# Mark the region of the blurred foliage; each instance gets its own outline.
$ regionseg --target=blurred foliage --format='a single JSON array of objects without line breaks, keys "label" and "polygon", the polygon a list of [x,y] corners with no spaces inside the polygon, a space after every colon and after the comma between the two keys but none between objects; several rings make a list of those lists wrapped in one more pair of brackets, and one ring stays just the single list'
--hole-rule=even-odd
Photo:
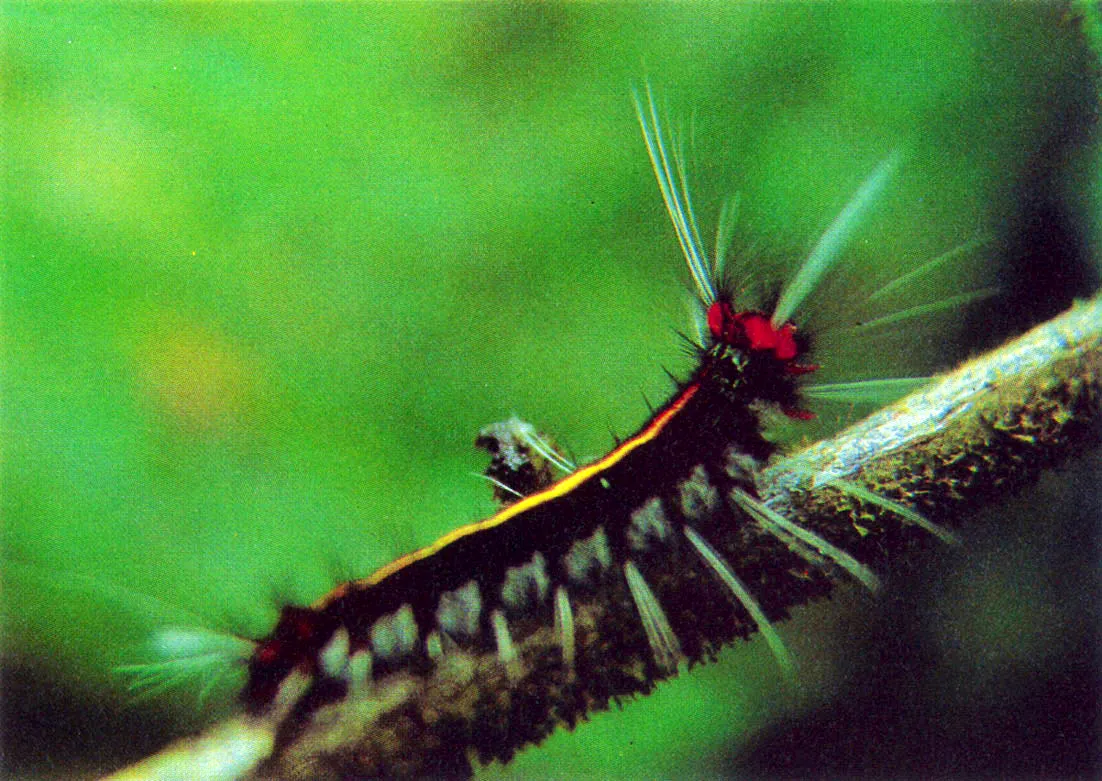
[{"label": "blurred foliage", "polygon": [[[1054,4],[818,5],[788,4],[496,5],[4,4],[4,271],[3,456],[5,743],[11,772],[66,777],[119,765],[232,707],[232,685],[198,709],[192,692],[134,703],[112,667],[143,659],[142,639],[167,620],[264,635],[283,600],[310,602],[341,577],[357,575],[492,509],[471,439],[482,425],[518,412],[589,458],[644,420],[641,392],[656,402],[669,392],[661,368],[686,369],[673,329],[684,325],[684,272],[634,120],[629,89],[648,77],[693,132],[697,210],[706,234],[723,195],[742,193],[744,251],[790,259],[805,251],[876,162],[898,147],[909,161],[851,250],[857,270],[828,284],[811,324],[827,325],[862,286],[872,286],[984,232],[993,240],[921,295],[939,297],[997,278],[1012,301],[867,345],[827,331],[818,351],[827,379],[938,369],[1056,309],[1090,285],[1074,271],[1087,246],[1084,204],[1097,203],[1097,154],[1087,151],[1097,109],[1097,77],[1075,15]],[[804,664],[801,690],[784,692],[767,652],[755,642],[633,704],[486,775],[632,776],[715,773],[764,724],[829,699],[860,657],[831,655],[869,604],[851,595],[841,611],[806,611],[784,630]]]}]

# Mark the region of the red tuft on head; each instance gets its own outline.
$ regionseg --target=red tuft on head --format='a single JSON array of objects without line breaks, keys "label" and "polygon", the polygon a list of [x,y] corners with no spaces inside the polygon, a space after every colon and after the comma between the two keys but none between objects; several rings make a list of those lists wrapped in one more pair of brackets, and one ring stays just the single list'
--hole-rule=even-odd
[{"label": "red tuft on head", "polygon": [[787,362],[793,360],[800,353],[795,337],[796,326],[788,322],[775,329],[768,316],[756,311],[735,312],[730,302],[719,300],[710,305],[707,314],[707,323],[713,338],[722,343],[758,351],[770,351],[778,361]]}]

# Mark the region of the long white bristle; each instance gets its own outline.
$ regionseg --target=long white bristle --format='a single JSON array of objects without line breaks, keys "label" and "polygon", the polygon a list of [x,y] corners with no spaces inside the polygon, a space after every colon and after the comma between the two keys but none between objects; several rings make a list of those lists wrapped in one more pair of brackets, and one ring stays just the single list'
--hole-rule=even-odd
[{"label": "long white bristle", "polygon": [[518,652],[512,639],[507,620],[505,616],[501,610],[494,610],[491,615],[491,626],[495,638],[499,660],[504,667],[508,678],[512,682],[516,682],[523,676],[523,670],[519,658]]},{"label": "long white bristle", "polygon": [[523,441],[538,454],[551,463],[561,471],[568,474],[574,472],[577,468],[573,461],[557,452],[552,445],[530,426],[520,430],[520,436]]},{"label": "long white bristle", "polygon": [[695,339],[695,344],[701,346],[708,344],[709,336],[709,330],[707,324],[707,310],[702,304],[698,297],[686,295],[686,304],[690,321],[693,329],[692,334]]},{"label": "long white bristle", "polygon": [[806,397],[825,401],[840,401],[854,403],[867,403],[882,404],[891,402],[929,383],[930,377],[907,377],[905,378],[887,378],[837,383],[813,384],[802,386],[801,391]]},{"label": "long white bristle", "polygon": [[199,702],[203,701],[221,678],[250,657],[256,647],[254,642],[235,636],[198,628],[165,627],[156,631],[150,639],[149,645],[154,654],[164,661],[141,664],[123,665],[115,668],[115,672],[131,677],[128,689],[140,696],[152,696],[184,684],[190,684],[198,680],[203,682],[199,691]]},{"label": "long white bristle", "polygon": [[211,623],[208,619],[171,602],[107,580],[72,571],[58,570],[41,565],[15,561],[0,552],[0,566],[6,578],[24,578],[34,581],[36,588],[61,590],[80,593],[110,602],[116,607],[137,615],[150,622],[165,625],[181,625],[185,624],[199,626]]},{"label": "long white bristle", "polygon": [[872,302],[887,296],[912,284],[929,275],[948,262],[968,253],[988,243],[992,238],[988,235],[982,235],[957,246],[928,261],[877,289],[866,298],[866,302]]},{"label": "long white bristle", "polygon": [[562,650],[563,663],[569,668],[573,668],[576,654],[574,617],[567,590],[561,586],[555,590],[555,624]]},{"label": "long white bristle", "polygon": [[722,282],[725,272],[725,268],[734,236],[734,229],[737,222],[740,200],[737,194],[724,201],[719,214],[716,233],[715,254],[711,278],[718,282]]},{"label": "long white bristle", "polygon": [[518,498],[523,498],[523,494],[493,477],[489,475],[478,473],[470,473],[474,476],[481,479],[487,480],[498,488]]},{"label": "long white bristle", "polygon": [[774,528],[778,528],[814,548],[847,572],[873,592],[878,591],[880,587],[879,578],[867,567],[847,553],[813,532],[785,518],[774,510],[737,487],[731,493],[732,499],[758,521],[766,531],[773,533]]},{"label": "long white bristle", "polygon": [[828,558],[822,555],[815,549],[799,538],[789,534],[779,527],[766,521],[759,521],[768,532],[792,551],[809,563],[821,569],[826,569],[829,565]]},{"label": "long white bristle", "polygon": [[948,544],[958,545],[962,542],[959,537],[951,531],[931,521],[912,509],[847,480],[835,479],[827,484],[853,497],[888,510],[930,533]]},{"label": "long white bristle", "polygon": [[896,324],[903,321],[925,316],[948,309],[955,309],[995,295],[1000,292],[998,287],[989,287],[963,293],[925,304],[907,308],[865,321],[853,328],[857,330],[866,331],[876,328]]},{"label": "long white bristle", "polygon": [[702,270],[706,279],[714,286],[715,281],[707,264],[707,257],[703,250],[704,246],[700,235],[688,183],[689,175],[689,165],[684,145],[683,137],[672,131],[670,138],[677,182],[681,193],[681,202],[684,207],[687,226],[691,233],[692,245],[696,250],[697,255],[703,264]]},{"label": "long white bristle", "polygon": [[790,680],[795,678],[795,668],[792,658],[784,644],[753,596],[720,553],[716,550],[691,527],[685,526],[684,532],[691,544],[748,613],[769,646],[786,678]]},{"label": "long white bristle", "polygon": [[624,574],[653,653],[656,664],[665,671],[674,671],[683,657],[679,640],[673,630],[664,612],[646,581],[633,562],[629,561],[624,564]]},{"label": "long white bristle", "polygon": [[707,260],[700,241],[684,171],[683,156],[675,141],[671,139],[673,152],[667,151],[667,142],[651,88],[646,84],[646,105],[636,90],[632,92],[643,136],[659,187],[690,271],[702,300],[706,304],[710,304],[716,300],[717,295],[714,282],[710,275]]},{"label": "long white bristle", "polygon": [[901,158],[900,152],[892,152],[869,176],[821,237],[798,272],[784,289],[771,319],[774,328],[778,328],[790,320],[801,304],[814,289],[822,277],[838,258],[868,208],[883,189]]}]

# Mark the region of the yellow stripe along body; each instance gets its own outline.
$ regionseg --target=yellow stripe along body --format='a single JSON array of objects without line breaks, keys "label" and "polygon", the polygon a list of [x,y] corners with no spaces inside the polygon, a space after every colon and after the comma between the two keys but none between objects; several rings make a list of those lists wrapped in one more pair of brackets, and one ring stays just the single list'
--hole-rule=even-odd
[{"label": "yellow stripe along body", "polygon": [[486,519],[463,526],[443,536],[431,544],[403,556],[384,566],[366,578],[342,584],[311,605],[315,609],[322,609],[351,590],[373,586],[414,563],[435,555],[458,540],[483,531],[497,527],[538,506],[565,495],[619,463],[633,451],[655,439],[698,391],[702,380],[697,379],[684,387],[676,397],[643,429],[596,462],[581,468],[544,490],[524,498]]}]

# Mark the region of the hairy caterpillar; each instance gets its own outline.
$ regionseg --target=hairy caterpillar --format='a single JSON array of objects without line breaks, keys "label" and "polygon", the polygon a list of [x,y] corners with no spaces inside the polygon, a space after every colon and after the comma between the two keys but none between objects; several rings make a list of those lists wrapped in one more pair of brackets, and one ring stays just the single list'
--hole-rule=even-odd
[{"label": "hairy caterpillar", "polygon": [[[736,306],[737,290],[722,278],[727,249],[722,221],[715,259],[706,261],[684,173],[684,148],[670,145],[650,94],[638,107],[644,134],[661,189],[696,286],[704,327],[695,373],[646,425],[605,457],[524,498],[487,520],[462,528],[380,570],[365,580],[348,582],[309,608],[286,607],[274,632],[252,653],[244,701],[258,714],[270,707],[293,672],[311,679],[309,691],[296,706],[296,718],[390,674],[412,670],[428,675],[448,654],[495,648],[508,677],[520,680],[529,661],[518,656],[517,645],[540,628],[554,624],[560,634],[560,673],[586,679],[607,665],[600,653],[634,658],[644,672],[639,682],[609,682],[604,697],[630,693],[674,672],[680,662],[709,658],[721,644],[747,632],[747,620],[769,632],[765,613],[719,551],[748,534],[781,543],[795,554],[785,567],[839,567],[875,589],[876,575],[835,545],[777,515],[755,497],[754,473],[774,450],[762,434],[757,405],[770,405],[797,419],[810,416],[800,406],[796,379],[818,368],[803,362],[809,347],[790,318],[838,256],[857,219],[883,187],[895,160],[882,162],[827,232],[769,312]],[[616,624],[592,628],[600,640],[589,640],[579,658],[575,614],[577,600],[606,602],[602,609],[620,613]],[[749,574],[760,593],[780,589],[764,572]],[[726,587],[733,604],[716,594]]]},{"label": "hairy caterpillar", "polygon": [[[843,572],[875,590],[878,576],[843,546],[784,518],[756,496],[755,474],[775,448],[762,434],[761,414],[775,408],[796,421],[809,418],[797,382],[818,368],[806,362],[810,344],[792,318],[839,256],[862,216],[886,184],[898,160],[893,155],[876,168],[768,308],[737,301],[746,288],[725,277],[731,211],[723,209],[714,259],[705,258],[684,171],[684,149],[666,135],[650,92],[637,104],[647,147],[697,291],[698,368],[649,422],[605,457],[577,470],[526,428],[484,435],[498,455],[518,442],[571,474],[552,483],[545,465],[531,474],[532,454],[494,461],[489,475],[516,500],[492,518],[462,528],[359,581],[350,581],[308,608],[285,607],[275,631],[248,651],[250,677],[243,696],[248,712],[260,717],[277,713],[276,749],[332,702],[365,696],[410,676],[438,685],[457,675],[479,655],[491,651],[510,685],[552,687],[561,701],[553,720],[569,724],[613,698],[647,690],[685,663],[706,660],[731,639],[761,630],[785,668],[791,664],[769,621],[786,615],[779,598],[790,579],[808,596],[828,591],[831,573]],[[535,720],[529,733],[516,710],[512,720],[474,734],[455,724],[455,745],[445,747],[437,772],[457,772],[467,741],[483,759],[507,759],[516,748],[545,734],[546,720]],[[951,535],[908,508],[880,499],[921,534]],[[532,636],[553,631],[555,652],[534,657],[525,652]],[[760,565],[736,572],[725,556],[760,550]],[[930,313],[937,305],[922,305],[892,316],[901,320]],[[404,772],[398,767],[348,769],[357,774]],[[940,257],[910,275],[916,279],[946,260]],[[914,386],[911,378],[879,385]],[[855,390],[851,387],[819,389],[821,393]]]},{"label": "hairy caterpillar", "polygon": [[[874,589],[877,576],[839,547],[777,515],[755,497],[754,473],[775,448],[762,435],[756,405],[772,405],[800,420],[811,414],[801,409],[796,379],[818,368],[804,363],[809,348],[790,318],[839,254],[858,218],[883,187],[894,160],[882,162],[835,221],[769,312],[735,306],[736,289],[722,278],[727,249],[722,221],[714,260],[706,261],[683,168],[684,149],[670,145],[650,94],[639,115],[653,166],[696,286],[706,331],[694,374],[642,429],[602,459],[522,498],[492,518],[465,527],[361,580],[344,584],[309,608],[284,607],[279,624],[251,655],[244,701],[253,714],[268,711],[288,681],[305,675],[310,688],[295,706],[290,722],[391,674],[413,672],[431,677],[436,664],[450,664],[449,655],[494,649],[510,680],[520,680],[534,661],[523,659],[517,648],[534,632],[553,625],[560,634],[559,676],[598,680],[611,657],[631,659],[641,670],[640,679],[598,683],[596,699],[648,690],[650,683],[676,671],[680,662],[709,659],[722,644],[756,626],[770,633],[766,612],[720,553],[748,534],[792,550],[781,570],[839,567]],[[615,619],[591,628],[595,637],[579,641],[575,610],[592,600]],[[765,571],[747,574],[761,594],[782,588]],[[513,747],[503,747],[477,746],[482,756],[507,758]]]},{"label": "hairy caterpillar", "polygon": [[[846,262],[930,257],[985,224],[999,235],[986,262],[1017,256],[1015,238],[1049,200],[1036,185],[1069,183],[1072,146],[1094,101],[1068,101],[1095,88],[1067,9],[932,8],[901,17],[885,8],[792,13],[758,6],[700,9],[530,12],[501,5],[472,26],[464,13],[411,24],[358,8],[344,14],[286,18],[295,34],[271,49],[273,16],[212,13],[222,32],[208,36],[181,10],[129,25],[120,14],[23,13],[12,98],[15,224],[7,298],[10,362],[6,371],[5,538],[18,554],[46,563],[58,586],[47,600],[23,594],[5,577],[5,599],[16,615],[7,649],[38,658],[22,693],[5,675],[6,731],[39,738],[22,756],[61,765],[57,748],[84,742],[90,756],[134,759],[195,728],[193,692],[131,704],[111,666],[137,660],[149,627],[122,620],[104,628],[104,609],[75,602],[65,587],[67,569],[158,594],[256,639],[274,627],[273,585],[288,603],[307,604],[334,584],[333,560],[356,577],[466,521],[489,515],[468,440],[485,423],[519,411],[588,459],[607,450],[605,427],[630,434],[646,416],[637,391],[661,402],[663,365],[686,377],[667,329],[682,324],[675,248],[630,118],[623,84],[641,57],[694,91],[698,130],[722,132],[697,158],[701,225],[713,227],[708,185],[744,192],[751,236],[780,235],[797,259],[881,155],[904,138],[917,137],[923,147],[894,182]],[[509,770],[530,775],[537,762],[602,775],[609,757],[624,756],[643,767],[689,768],[720,743],[745,743],[747,698],[777,701],[769,652],[756,642],[647,699],[523,758]],[[263,406],[228,408],[231,427],[176,430],[178,418],[150,403],[139,382],[161,345],[166,356],[195,358],[187,372],[201,393],[172,400],[210,400],[209,370],[240,367]],[[833,642],[821,624],[779,627],[802,666],[801,682],[818,690],[816,646],[857,662],[860,650],[850,633]],[[175,317],[158,343],[134,353],[131,339],[163,313]],[[815,345],[824,370],[857,365],[821,339]],[[20,641],[22,616],[49,624],[40,643]],[[70,708],[35,705],[34,692],[65,692]],[[419,358],[412,377],[397,378],[395,356]],[[1034,287],[999,316],[1046,297]],[[813,304],[842,299],[848,287],[818,291]],[[1052,250],[1019,255],[1054,270]],[[87,727],[62,730],[81,702]],[[505,185],[506,196],[486,207],[493,182]],[[834,610],[821,606],[802,615],[822,623]],[[221,341],[184,340],[198,326]],[[923,344],[922,354],[948,356],[950,348]],[[817,424],[792,421],[798,437]],[[918,348],[910,332],[896,344]]]}]

